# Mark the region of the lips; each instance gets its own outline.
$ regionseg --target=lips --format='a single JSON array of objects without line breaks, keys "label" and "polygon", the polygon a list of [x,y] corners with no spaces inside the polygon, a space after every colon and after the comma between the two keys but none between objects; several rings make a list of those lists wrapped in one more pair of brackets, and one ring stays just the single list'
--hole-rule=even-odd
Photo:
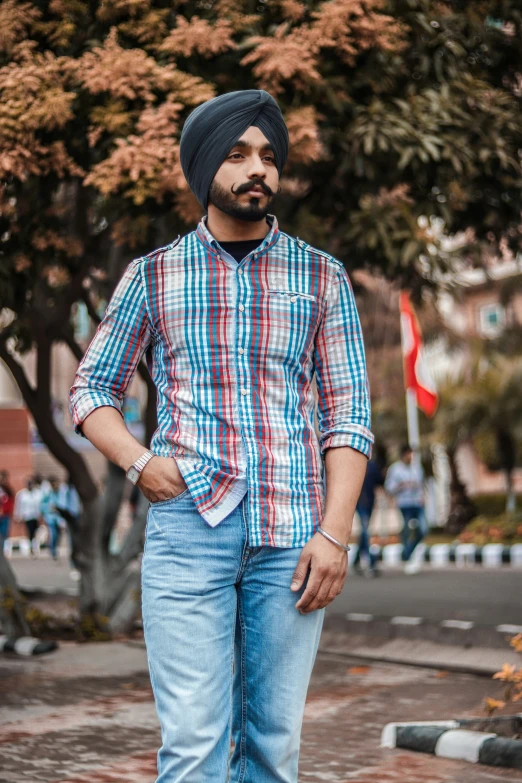
[{"label": "lips", "polygon": [[261,196],[265,195],[264,191],[263,190],[254,188],[248,191],[247,194],[253,196]]}]

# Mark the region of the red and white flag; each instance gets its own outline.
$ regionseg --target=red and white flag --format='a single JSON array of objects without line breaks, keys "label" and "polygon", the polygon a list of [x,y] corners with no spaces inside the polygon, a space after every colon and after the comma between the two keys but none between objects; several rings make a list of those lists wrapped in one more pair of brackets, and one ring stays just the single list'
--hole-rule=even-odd
[{"label": "red and white flag", "polygon": [[424,355],[422,335],[419,323],[407,292],[401,292],[400,297],[401,331],[401,336],[405,383],[406,389],[416,391],[417,406],[430,418],[435,414],[438,404],[438,394]]}]

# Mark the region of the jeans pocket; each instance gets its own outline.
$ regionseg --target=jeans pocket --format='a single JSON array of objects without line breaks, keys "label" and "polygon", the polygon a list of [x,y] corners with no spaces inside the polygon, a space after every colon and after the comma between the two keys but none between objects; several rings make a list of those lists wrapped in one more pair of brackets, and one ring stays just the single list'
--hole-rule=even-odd
[{"label": "jeans pocket", "polygon": [[190,494],[188,487],[177,495],[172,498],[160,501],[154,502],[150,502],[150,507],[153,508],[162,507],[167,505],[171,505],[175,503],[182,498]]}]

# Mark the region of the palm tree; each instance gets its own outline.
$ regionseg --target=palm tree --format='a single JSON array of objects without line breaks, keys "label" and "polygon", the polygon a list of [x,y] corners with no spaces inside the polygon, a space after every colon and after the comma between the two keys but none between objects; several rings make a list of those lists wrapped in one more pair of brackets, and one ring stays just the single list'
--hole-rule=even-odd
[{"label": "palm tree", "polygon": [[450,382],[441,390],[441,402],[436,421],[437,429],[451,447],[465,440],[474,440],[478,437],[489,434],[493,436],[496,449],[496,463],[505,474],[507,499],[506,512],[515,511],[516,499],[513,484],[513,472],[515,467],[518,447],[522,440],[522,407],[521,403],[522,375],[522,358],[509,359],[499,354],[475,358],[456,381]]}]

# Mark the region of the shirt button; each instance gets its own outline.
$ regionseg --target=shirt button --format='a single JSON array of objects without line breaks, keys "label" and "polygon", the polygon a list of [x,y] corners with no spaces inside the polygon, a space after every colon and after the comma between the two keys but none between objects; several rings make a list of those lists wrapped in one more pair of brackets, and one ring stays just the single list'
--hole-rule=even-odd
[{"label": "shirt button", "polygon": [[291,298],[291,302],[294,303],[297,301],[297,297],[293,296]]},{"label": "shirt button", "polygon": [[243,348],[239,348],[239,354],[243,355],[244,354],[244,350]]},{"label": "shirt button", "polygon": [[246,395],[248,394],[248,390],[244,388],[241,389],[241,393],[242,395]]},{"label": "shirt button", "polygon": [[245,309],[244,307],[241,303],[239,306],[239,309],[242,313]]},{"label": "shirt button", "polygon": [[238,274],[241,274],[239,275],[243,274],[243,269],[241,268],[239,269],[238,270]]}]

